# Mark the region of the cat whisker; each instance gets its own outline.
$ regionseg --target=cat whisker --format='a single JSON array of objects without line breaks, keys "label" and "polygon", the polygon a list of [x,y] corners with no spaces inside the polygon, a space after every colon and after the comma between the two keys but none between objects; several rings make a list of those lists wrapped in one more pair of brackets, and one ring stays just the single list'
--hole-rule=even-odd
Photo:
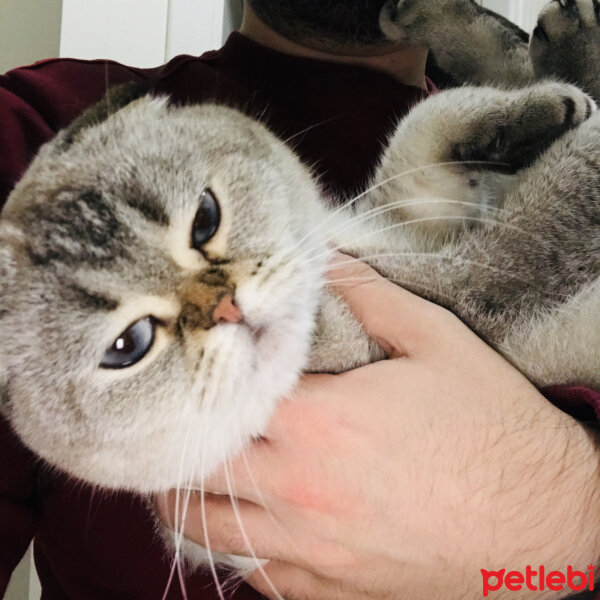
[{"label": "cat whisker", "polygon": [[[516,226],[486,218],[476,217],[454,216],[450,215],[442,217],[437,216],[433,217],[423,217],[397,223],[394,223],[366,233],[356,238],[353,243],[360,241],[372,236],[377,236],[378,234],[408,226],[422,223],[438,221],[448,221],[471,222],[500,226],[521,233],[529,234]],[[320,260],[329,255],[332,251],[337,250],[343,251],[344,246],[339,245],[335,246],[330,246],[327,252],[315,255],[310,258],[308,262]]]},{"label": "cat whisker", "polygon": [[409,175],[416,172],[453,165],[468,164],[497,165],[505,165],[505,163],[499,163],[487,161],[448,161],[446,162],[434,163],[417,167],[394,175],[369,187],[365,190],[336,209],[331,211],[329,215],[322,221],[310,232],[298,241],[293,249],[294,251],[299,247],[317,230],[326,227],[330,220],[353,207],[358,201],[367,196],[373,191],[382,187],[395,180]]},{"label": "cat whisker", "polygon": [[[442,198],[407,198],[376,206],[366,211],[349,217],[347,224],[349,227],[357,223],[365,222],[373,218],[388,213],[400,208],[407,208],[437,204],[462,206],[467,207],[471,210],[480,212],[486,214],[492,210],[496,212],[505,212],[505,209],[497,207],[488,207],[475,204],[471,202]],[[332,232],[339,233],[339,230]]]},{"label": "cat whisker", "polygon": [[339,119],[341,115],[338,115],[322,121],[306,128],[298,132],[283,140],[283,144],[288,144],[293,140],[300,136],[321,126],[329,123]]},{"label": "cat whisker", "polygon": [[[191,493],[190,487],[192,472],[188,480],[188,484],[185,488],[185,496],[183,504],[183,509],[181,509],[181,495],[183,491],[181,485],[183,481],[183,472],[186,461],[189,442],[189,437],[191,430],[191,424],[188,424],[181,455],[180,468],[177,480],[175,518],[176,552],[175,559],[177,567],[177,572],[181,590],[185,600],[187,600],[187,596],[184,573],[183,572],[181,550],[183,542],[185,521],[187,514]],[[198,442],[193,450],[192,456],[198,456]]]},{"label": "cat whisker", "polygon": [[411,291],[426,298],[428,294],[436,297],[436,301],[444,300],[450,302],[452,301],[453,297],[452,295],[442,292],[440,289],[434,288],[422,282],[423,281],[403,279],[403,281],[397,284],[411,290]]},{"label": "cat whisker", "polygon": [[[181,527],[179,532],[180,538],[180,544],[183,540],[184,534],[184,527],[188,512],[192,493],[194,490],[194,483],[196,470],[199,454],[201,450],[200,445],[201,445],[200,440],[196,437],[196,443],[192,455],[194,458],[193,462],[190,466],[189,476],[185,485],[185,498],[181,518]],[[183,594],[186,595],[184,575],[181,566],[181,559],[178,568],[178,572],[180,580],[180,584]],[[202,490],[200,494],[205,494]],[[217,580],[217,586],[220,584]]]},{"label": "cat whisker", "polygon": [[[411,201],[403,200],[372,209],[366,213],[351,217],[337,229],[329,232],[327,239],[316,240],[313,245],[304,246],[301,251],[296,253],[296,257],[301,257],[311,253],[317,247],[331,241],[345,231],[356,225],[401,207],[419,206],[426,201]],[[427,217],[394,223],[391,225],[400,227],[428,221],[444,220],[473,221],[512,228],[524,235],[542,241],[542,236],[533,232],[527,232],[509,224],[483,217],[450,215],[444,216]],[[475,209],[480,209],[484,214],[489,211],[481,207],[475,206],[470,203],[436,198],[435,203],[465,205]],[[384,230],[380,229],[368,232],[355,240],[360,240],[371,235],[375,235]],[[326,256],[322,253],[314,257],[320,259]],[[431,199],[426,202],[432,204]],[[331,253],[330,248],[326,254]],[[495,209],[499,211],[504,209]]]},{"label": "cat whisker", "polygon": [[269,504],[265,498],[263,493],[255,479],[254,474],[249,463],[245,447],[243,447],[241,453],[242,459],[244,463],[245,469],[253,488],[257,495],[261,505],[264,508],[273,524],[277,527],[281,535],[285,536],[287,540],[293,547],[298,548],[294,539],[275,517],[269,507]]},{"label": "cat whisker", "polygon": [[161,600],[166,600],[172,584],[177,567],[178,563],[178,556],[176,552],[171,565],[169,576]]},{"label": "cat whisker", "polygon": [[[167,597],[173,583],[174,578],[176,573],[178,574],[178,578],[181,586],[180,571],[180,555],[176,552],[173,558],[168,579],[165,588],[162,598],[162,600],[166,600]],[[183,593],[185,594],[185,590]]]},{"label": "cat whisker", "polygon": [[366,277],[355,277],[341,278],[328,281],[331,285],[339,286],[349,284],[361,284],[370,283],[376,280],[374,278],[365,276]]},{"label": "cat whisker", "polygon": [[237,498],[236,498],[231,476],[229,459],[224,463],[224,470],[227,488],[230,500],[234,514],[245,544],[249,552],[257,567],[257,569],[262,575],[277,600],[285,600],[280,594],[264,569],[262,563],[256,554],[249,539],[241,517]]},{"label": "cat whisker", "polygon": [[[368,255],[361,255],[361,260],[367,262],[381,258],[400,258],[398,257],[448,260],[475,267],[501,275],[506,278],[521,282],[530,286],[534,285],[530,281],[506,270],[493,266],[493,265],[455,256],[450,256],[439,253],[394,252],[387,252]],[[372,281],[372,278],[358,276],[354,278],[350,277],[327,280],[330,283],[336,284],[340,282],[365,281]],[[352,263],[352,259],[347,261],[339,261],[341,266]],[[400,281],[393,281],[399,285],[405,287],[408,282]]]},{"label": "cat whisker", "polygon": [[188,425],[184,439],[182,451],[180,456],[179,469],[177,480],[175,513],[174,517],[173,530],[175,552],[169,576],[163,596],[161,600],[166,600],[169,591],[173,581],[175,573],[177,573],[182,593],[185,599],[186,594],[181,565],[181,550],[183,534],[183,528],[184,518],[180,519],[180,508],[182,488],[183,474],[189,440],[191,425]]},{"label": "cat whisker", "polygon": [[225,600],[223,590],[221,586],[212,551],[208,531],[208,524],[206,511],[205,490],[204,483],[206,471],[205,466],[206,444],[208,429],[208,425],[210,414],[210,407],[209,407],[205,423],[204,430],[201,437],[202,441],[202,446],[200,470],[200,486],[201,516],[204,535],[204,542],[208,557],[210,570],[215,583],[218,596],[220,600]]},{"label": "cat whisker", "polygon": [[[425,203],[431,204],[435,203],[444,204],[464,205],[476,210],[480,210],[485,214],[489,212],[485,207],[481,207],[468,202],[442,199],[416,201],[412,200],[402,200],[372,209],[364,213],[351,217],[336,230],[331,231],[326,241],[330,242],[335,237],[356,225],[399,208],[405,208],[419,206]],[[526,231],[509,224],[483,216],[453,215],[426,217],[393,223],[387,227],[396,226],[400,227],[430,221],[452,220],[470,222],[478,222],[490,225],[496,225],[512,229],[535,240],[543,241],[542,236],[534,232]],[[371,235],[375,235],[384,230],[380,229],[368,232],[356,240],[360,240]],[[304,255],[310,253],[314,246],[305,246],[298,255]],[[505,209],[496,208],[497,213]],[[324,240],[320,240],[321,245]],[[315,241],[315,246],[319,244]],[[321,258],[323,254],[317,256]]]},{"label": "cat whisker", "polygon": [[[186,594],[184,576],[181,564],[181,547],[184,535],[184,526],[192,493],[197,490],[200,494],[200,504],[202,524],[204,535],[204,544],[207,554],[210,571],[213,578],[219,600],[225,600],[224,592],[219,579],[211,547],[207,523],[204,482],[206,470],[205,458],[208,435],[208,427],[210,420],[214,397],[213,390],[204,389],[204,399],[207,411],[200,436],[196,438],[196,444],[192,456],[194,457],[185,486],[185,499],[181,510],[180,496],[182,492],[183,475],[181,471],[178,477],[178,484],[176,490],[176,531],[177,535],[176,546],[176,557],[178,557],[178,572],[180,584],[183,593]],[[187,452],[187,435],[182,455],[181,464],[184,465]],[[198,462],[200,482],[199,491],[195,484]],[[186,431],[192,430],[191,423]],[[182,416],[185,411],[181,411]]]}]

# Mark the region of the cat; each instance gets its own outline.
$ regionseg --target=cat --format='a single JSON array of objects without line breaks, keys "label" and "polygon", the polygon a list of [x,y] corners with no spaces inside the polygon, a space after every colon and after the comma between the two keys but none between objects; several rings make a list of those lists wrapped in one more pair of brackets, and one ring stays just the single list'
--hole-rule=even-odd
[{"label": "cat", "polygon": [[591,97],[568,83],[542,82],[514,90],[470,86],[438,94],[418,106],[396,128],[370,189],[342,209],[331,207],[308,167],[263,125],[233,109],[218,105],[170,106],[168,98],[116,92],[44,146],[10,196],[0,218],[0,378],[2,410],[25,443],[45,460],[74,476],[99,485],[149,494],[198,484],[220,464],[262,433],[280,398],[291,391],[303,371],[339,372],[383,358],[383,350],[368,338],[346,306],[323,285],[332,244],[368,262],[386,277],[453,311],[538,385],[569,383],[600,387],[600,226],[600,115]]}]

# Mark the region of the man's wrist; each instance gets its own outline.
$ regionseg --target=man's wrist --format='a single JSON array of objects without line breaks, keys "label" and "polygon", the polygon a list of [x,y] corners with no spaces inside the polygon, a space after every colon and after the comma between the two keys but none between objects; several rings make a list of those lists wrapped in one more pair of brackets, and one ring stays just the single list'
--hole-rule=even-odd
[{"label": "man's wrist", "polygon": [[[523,490],[528,489],[530,498],[526,493],[517,494],[514,508],[516,521],[522,523],[523,532],[513,531],[513,546],[519,553],[514,558],[514,563],[501,566],[509,571],[516,570],[526,575],[528,565],[537,572],[541,566],[547,575],[553,571],[568,575],[568,568],[588,575],[590,565],[597,566],[600,555],[600,432],[574,420],[562,412],[551,411],[531,431],[540,443],[532,440],[531,448],[535,448],[528,469],[524,470],[522,482]],[[562,590],[538,587],[532,594],[537,599],[563,598],[573,592],[566,581]],[[523,589],[525,599],[527,591]]]},{"label": "man's wrist", "polygon": [[566,496],[569,513],[572,517],[573,544],[571,547],[575,554],[562,544],[556,551],[562,553],[564,560],[575,560],[576,555],[581,563],[598,565],[600,561],[600,430],[575,421],[571,423],[567,436],[568,442],[564,449],[564,457],[565,481],[571,493]]}]

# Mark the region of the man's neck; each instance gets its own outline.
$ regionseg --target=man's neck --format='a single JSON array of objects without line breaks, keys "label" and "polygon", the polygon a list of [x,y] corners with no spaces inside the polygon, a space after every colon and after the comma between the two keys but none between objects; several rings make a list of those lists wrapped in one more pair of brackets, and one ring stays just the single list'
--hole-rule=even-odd
[{"label": "man's neck", "polygon": [[304,43],[297,43],[282,36],[262,22],[246,3],[240,33],[260,44],[273,50],[292,55],[297,56],[347,64],[360,65],[385,72],[405,84],[426,89],[425,74],[425,67],[428,53],[427,49],[420,47],[399,48],[394,44],[376,46],[372,48],[340,47],[341,46],[327,47],[321,42],[311,41]]}]

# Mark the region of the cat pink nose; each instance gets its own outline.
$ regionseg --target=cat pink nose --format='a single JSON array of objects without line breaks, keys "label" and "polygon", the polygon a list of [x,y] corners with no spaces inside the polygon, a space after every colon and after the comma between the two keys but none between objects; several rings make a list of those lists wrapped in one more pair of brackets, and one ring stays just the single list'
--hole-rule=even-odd
[{"label": "cat pink nose", "polygon": [[227,294],[219,301],[212,314],[212,319],[214,323],[226,322],[227,323],[239,323],[243,320],[243,316],[240,310],[237,306],[231,294]]}]

